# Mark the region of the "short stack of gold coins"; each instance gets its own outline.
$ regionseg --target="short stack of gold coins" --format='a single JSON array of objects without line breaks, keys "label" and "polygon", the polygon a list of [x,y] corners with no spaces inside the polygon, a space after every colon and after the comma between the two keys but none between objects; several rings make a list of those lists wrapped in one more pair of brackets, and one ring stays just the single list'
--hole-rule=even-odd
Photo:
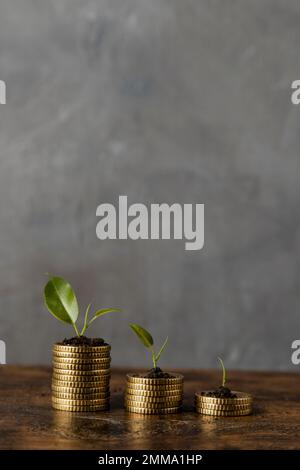
[{"label": "short stack of gold coins", "polygon": [[144,414],[167,414],[176,413],[180,411],[182,407],[183,395],[183,376],[179,374],[174,374],[167,378],[150,378],[135,374],[127,374],[126,390],[125,395],[125,407],[128,412]]},{"label": "short stack of gold coins", "polygon": [[110,345],[96,346],[73,346],[58,344],[53,345],[53,364],[52,387],[52,404],[54,409],[65,411],[77,412],[98,411],[107,410],[109,406],[110,390]]},{"label": "short stack of gold coins", "polygon": [[232,393],[237,396],[234,398],[219,398],[211,396],[206,396],[200,393],[195,393],[195,407],[197,412],[201,414],[215,416],[220,416],[224,417],[228,416],[243,416],[251,414],[252,412],[253,399],[251,395],[241,392],[233,391]]}]

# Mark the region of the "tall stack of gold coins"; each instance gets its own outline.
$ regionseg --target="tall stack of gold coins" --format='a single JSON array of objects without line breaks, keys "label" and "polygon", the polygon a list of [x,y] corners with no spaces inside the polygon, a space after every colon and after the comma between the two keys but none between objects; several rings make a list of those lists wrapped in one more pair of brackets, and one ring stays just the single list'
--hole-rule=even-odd
[{"label": "tall stack of gold coins", "polygon": [[127,378],[125,398],[125,406],[126,410],[133,413],[148,414],[167,414],[176,413],[180,411],[182,407],[183,395],[183,376],[179,374],[173,374],[166,378],[150,378],[135,374],[128,374]]},{"label": "tall stack of gold coins", "polygon": [[197,393],[195,395],[195,407],[197,412],[205,415],[218,416],[243,416],[251,414],[252,410],[253,400],[251,395],[244,393],[233,391],[232,393],[237,396],[234,398],[219,398],[211,396],[206,396],[205,394]]},{"label": "tall stack of gold coins", "polygon": [[66,411],[96,411],[107,410],[109,406],[110,388],[110,345],[96,346],[74,346],[55,344],[53,347],[53,364],[52,387],[52,404],[55,409]]}]

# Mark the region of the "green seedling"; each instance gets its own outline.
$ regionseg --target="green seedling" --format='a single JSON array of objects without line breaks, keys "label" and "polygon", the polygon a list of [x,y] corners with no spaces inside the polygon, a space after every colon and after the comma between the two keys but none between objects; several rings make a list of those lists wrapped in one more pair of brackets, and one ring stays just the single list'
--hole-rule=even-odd
[{"label": "green seedling", "polygon": [[223,360],[219,357],[218,358],[218,359],[221,365],[222,369],[222,387],[225,387],[227,379],[227,375]]},{"label": "green seedling", "polygon": [[153,365],[156,370],[158,362],[166,346],[168,341],[168,336],[166,339],[160,349],[157,353],[155,353],[154,346],[154,341],[150,333],[142,327],[136,324],[130,324],[131,328],[141,341],[144,345],[147,348],[151,351],[153,364]]},{"label": "green seedling", "polygon": [[50,276],[49,280],[45,286],[44,291],[44,299],[46,307],[53,316],[63,322],[72,325],[78,337],[83,336],[87,330],[96,319],[108,313],[121,311],[120,309],[114,308],[108,308],[97,310],[89,320],[89,315],[91,307],[91,303],[87,306],[84,317],[84,322],[81,331],[78,329],[77,322],[79,314],[79,309],[77,299],[74,291],[69,282],[60,277],[54,276]]}]

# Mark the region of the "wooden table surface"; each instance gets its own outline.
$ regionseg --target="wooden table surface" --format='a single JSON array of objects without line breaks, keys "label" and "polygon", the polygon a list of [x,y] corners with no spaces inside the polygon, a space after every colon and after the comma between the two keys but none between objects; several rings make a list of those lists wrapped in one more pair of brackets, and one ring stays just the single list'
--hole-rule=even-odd
[{"label": "wooden table surface", "polygon": [[123,405],[124,375],[128,370],[113,370],[111,385],[111,408],[110,412],[86,413],[71,413],[55,411],[51,407],[50,390],[51,370],[46,367],[34,367],[0,366],[0,449],[94,449],[98,450],[129,449],[195,449],[199,450],[214,449],[300,449],[300,374],[234,371],[229,373],[231,388],[253,394],[255,398],[254,414],[248,417],[230,418],[217,418],[200,416],[193,411],[193,392],[215,387],[221,375],[219,371],[197,371],[193,370],[181,371],[185,376],[185,405],[182,414],[163,416],[145,416],[124,412]]}]

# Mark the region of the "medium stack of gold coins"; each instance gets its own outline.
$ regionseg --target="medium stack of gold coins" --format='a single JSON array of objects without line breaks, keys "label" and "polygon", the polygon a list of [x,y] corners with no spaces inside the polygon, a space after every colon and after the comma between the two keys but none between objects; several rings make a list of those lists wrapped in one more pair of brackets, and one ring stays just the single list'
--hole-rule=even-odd
[{"label": "medium stack of gold coins", "polygon": [[252,408],[253,400],[251,395],[244,393],[233,391],[232,393],[236,395],[236,398],[219,398],[211,396],[206,396],[199,393],[195,393],[195,407],[197,412],[202,414],[214,416],[243,416],[248,415],[252,413]]},{"label": "medium stack of gold coins", "polygon": [[125,406],[126,410],[133,413],[148,414],[167,414],[176,413],[180,411],[182,407],[183,395],[183,376],[179,374],[172,374],[172,376],[168,378],[150,378],[141,376],[134,374],[127,374],[127,380],[125,398]]},{"label": "medium stack of gold coins", "polygon": [[53,348],[53,364],[52,387],[52,404],[55,409],[66,411],[94,411],[107,410],[109,406],[109,401],[110,393],[109,389],[110,381],[110,345],[96,346],[74,346],[55,344]]}]

